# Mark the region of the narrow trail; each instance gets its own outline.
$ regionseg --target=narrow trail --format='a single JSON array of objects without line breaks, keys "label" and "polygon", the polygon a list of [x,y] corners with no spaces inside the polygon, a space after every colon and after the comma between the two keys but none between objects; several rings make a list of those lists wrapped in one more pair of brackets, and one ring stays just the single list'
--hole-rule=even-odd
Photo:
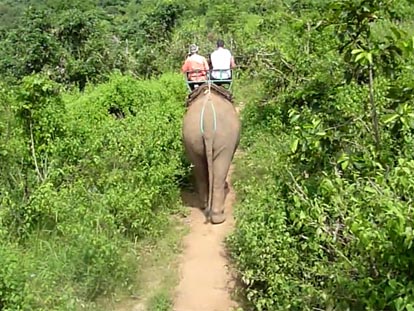
[{"label": "narrow trail", "polygon": [[231,298],[231,292],[234,287],[234,281],[228,267],[228,262],[224,242],[225,237],[231,232],[234,226],[234,222],[232,206],[235,200],[235,194],[231,185],[231,174],[234,169],[231,165],[228,178],[229,188],[225,203],[225,212],[227,217],[224,223],[219,225],[205,224],[205,217],[203,213],[197,206],[198,200],[195,193],[183,193],[183,201],[191,208],[191,213],[187,220],[190,227],[190,232],[183,240],[184,251],[180,259],[180,281],[176,291],[173,311],[225,311],[236,310],[237,304]]},{"label": "narrow trail", "polygon": [[229,185],[229,191],[226,197],[225,204],[226,221],[219,225],[206,224],[203,212],[197,207],[198,200],[196,194],[187,192],[183,194],[183,200],[185,204],[191,208],[191,213],[187,220],[190,227],[190,231],[188,235],[183,238],[183,245],[184,249],[180,259],[179,271],[180,275],[180,281],[175,293],[173,311],[227,311],[236,310],[238,304],[231,298],[235,285],[235,278],[232,276],[224,243],[225,239],[234,228],[233,207],[236,197],[231,182],[231,176],[234,169],[233,163],[230,168],[227,180]]}]

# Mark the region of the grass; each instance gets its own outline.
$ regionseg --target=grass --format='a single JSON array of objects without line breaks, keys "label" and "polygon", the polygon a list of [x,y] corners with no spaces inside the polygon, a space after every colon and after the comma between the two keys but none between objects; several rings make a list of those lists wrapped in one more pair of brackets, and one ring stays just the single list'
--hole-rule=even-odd
[{"label": "grass", "polygon": [[150,311],[170,311],[173,305],[170,293],[167,291],[161,290],[158,292],[149,300],[147,310]]},{"label": "grass", "polygon": [[102,297],[93,310],[120,311],[127,311],[131,310],[142,311],[167,311],[172,309],[172,303],[173,291],[178,283],[178,256],[181,252],[181,242],[188,229],[177,216],[172,219],[172,224],[167,228],[165,233],[161,239],[141,242],[137,247],[136,259],[138,262],[138,270],[135,285],[127,290],[115,292],[111,297]]}]

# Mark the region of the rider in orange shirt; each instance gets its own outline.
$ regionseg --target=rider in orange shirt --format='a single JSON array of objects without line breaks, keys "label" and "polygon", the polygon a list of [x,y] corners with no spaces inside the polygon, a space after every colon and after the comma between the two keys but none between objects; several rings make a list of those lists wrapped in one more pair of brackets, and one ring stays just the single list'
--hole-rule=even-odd
[{"label": "rider in orange shirt", "polygon": [[[188,80],[192,82],[196,82],[203,81],[207,80],[207,73],[209,70],[209,66],[207,62],[206,58],[198,54],[198,46],[191,44],[189,51],[189,55],[186,59],[181,69],[183,73],[186,73]],[[190,87],[193,91],[195,84],[191,83]],[[197,88],[198,86],[200,84],[197,84]]]}]

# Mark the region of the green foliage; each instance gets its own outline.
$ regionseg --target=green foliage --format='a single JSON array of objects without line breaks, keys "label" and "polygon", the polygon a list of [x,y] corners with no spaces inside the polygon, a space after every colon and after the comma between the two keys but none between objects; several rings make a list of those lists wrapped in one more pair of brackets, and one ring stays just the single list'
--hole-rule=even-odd
[{"label": "green foliage", "polygon": [[121,70],[125,70],[123,64],[125,60],[123,48],[118,40],[111,36],[110,28],[102,11],[96,8],[87,10],[77,7],[67,10],[61,10],[51,7],[44,8],[35,6],[27,8],[22,16],[16,29],[10,30],[5,33],[0,50],[2,57],[0,64],[0,71],[11,79],[18,79],[33,73],[44,73],[57,82],[76,85],[82,90],[88,81],[103,81],[103,75],[108,74],[117,67]]},{"label": "green foliage", "polygon": [[[81,98],[82,102],[74,102],[72,107],[76,116],[69,125],[77,134],[75,139],[64,143],[63,148],[69,149],[72,154],[70,159],[91,169],[83,171],[89,182],[90,187],[105,195],[106,204],[110,207],[121,230],[139,236],[149,231],[155,233],[152,219],[160,207],[172,204],[177,197],[177,177],[185,172],[178,170],[181,164],[181,142],[179,134],[181,130],[181,117],[183,112],[182,99],[183,92],[173,93],[169,89],[178,89],[185,90],[178,78],[169,76],[163,78],[156,84],[150,81],[137,82],[131,78],[115,77],[110,84]],[[86,126],[89,121],[89,116],[95,116],[95,131],[101,134],[92,136],[82,131],[93,130]],[[111,108],[127,118],[119,120],[109,117],[108,112]],[[119,187],[119,180],[129,180],[123,187]],[[80,129],[79,124],[83,117],[85,126]],[[87,151],[80,147],[85,144],[91,147]],[[96,158],[96,154],[100,154],[101,158]],[[106,174],[98,173],[107,170]],[[81,105],[85,109],[78,109]]]},{"label": "green foliage", "polygon": [[149,303],[150,307],[149,310],[154,311],[170,311],[173,306],[169,296],[167,293],[160,293],[152,298]]},{"label": "green foliage", "polygon": [[[109,77],[109,83],[87,88],[83,95],[76,92],[63,94],[55,83],[41,75],[27,76],[20,86],[9,92],[2,88],[2,121],[10,117],[13,125],[21,124],[21,131],[2,132],[1,145],[6,147],[3,155],[11,166],[2,168],[0,187],[0,235],[4,244],[1,249],[0,288],[0,304],[4,310],[34,309],[39,310],[74,310],[82,304],[91,306],[98,296],[113,291],[116,286],[130,287],[136,268],[134,244],[142,239],[161,237],[165,232],[170,214],[178,211],[180,179],[187,174],[188,168],[182,161],[181,122],[184,107],[185,87],[176,75],[166,74],[156,80],[139,81],[131,77],[117,74]],[[7,123],[1,122],[3,128],[7,130]],[[11,158],[8,154],[15,154],[20,157]],[[24,253],[24,260],[16,259]]]},{"label": "green foliage", "polygon": [[64,136],[64,125],[62,121],[62,117],[66,111],[63,103],[60,97],[58,85],[44,77],[39,75],[25,77],[22,82],[22,86],[17,95],[16,116],[22,125],[28,152],[27,158],[31,159],[40,179],[44,180],[48,174],[47,159],[50,154],[53,150],[53,142]]},{"label": "green foliage", "polygon": [[[74,310],[83,304],[86,309],[97,296],[112,291],[117,284],[129,286],[129,276],[135,273],[133,241],[150,237],[157,238],[165,232],[169,213],[177,210],[178,185],[184,182],[189,167],[182,154],[180,128],[185,90],[181,76],[165,73],[178,72],[190,43],[199,44],[201,54],[207,56],[215,47],[215,40],[222,37],[235,56],[238,66],[235,93],[237,100],[244,103],[242,146],[247,151],[239,163],[237,229],[228,242],[243,283],[250,310],[409,310],[413,309],[412,278],[412,179],[414,142],[412,100],[414,96],[412,20],[414,6],[408,0],[396,1],[296,1],[171,0],[149,1],[4,1],[0,2],[0,74],[9,84],[0,84],[0,237],[4,243],[0,249],[0,301],[1,309]],[[170,307],[169,295],[159,294],[151,301],[154,308],[164,310]],[[142,78],[158,77],[158,79],[137,81],[132,76]],[[75,86],[82,91],[62,92]]]},{"label": "green foliage", "polygon": [[0,306],[2,310],[22,310],[27,306],[25,302],[27,298],[25,290],[25,282],[26,284],[25,272],[21,268],[20,261],[21,263],[21,255],[15,246],[4,243],[0,247],[0,298]]},{"label": "green foliage", "polygon": [[2,73],[11,74],[18,77],[22,77],[29,74],[40,72],[45,65],[51,64],[52,66],[58,62],[58,56],[56,52],[59,51],[58,42],[50,34],[52,27],[49,11],[28,10],[17,29],[14,31],[8,31],[2,45],[0,52],[2,56],[2,60],[0,66]]},{"label": "green foliage", "polygon": [[[280,40],[272,50],[269,42],[266,49],[275,56],[266,63],[267,71],[263,69],[263,63],[257,63],[260,69],[258,77],[263,83],[264,95],[247,104],[242,113],[244,154],[239,161],[235,184],[239,201],[236,212],[236,229],[227,242],[244,286],[243,291],[248,301],[247,310],[411,310],[414,297],[410,271],[413,261],[411,240],[412,222],[412,201],[407,191],[412,188],[412,134],[412,76],[408,73],[412,67],[412,53],[405,52],[412,48],[408,34],[412,29],[408,22],[401,19],[397,25],[391,17],[399,9],[395,1],[384,7],[382,2],[370,1],[345,1],[339,2],[322,1],[315,3],[289,3],[291,12],[279,13],[288,23],[267,25],[280,34]],[[377,129],[381,137],[379,147],[371,123],[371,91],[375,93],[375,109],[379,117]],[[370,65],[375,67],[375,79],[368,80],[368,69]],[[339,40],[334,35],[337,30],[344,37]],[[349,71],[354,76],[347,80]]]}]

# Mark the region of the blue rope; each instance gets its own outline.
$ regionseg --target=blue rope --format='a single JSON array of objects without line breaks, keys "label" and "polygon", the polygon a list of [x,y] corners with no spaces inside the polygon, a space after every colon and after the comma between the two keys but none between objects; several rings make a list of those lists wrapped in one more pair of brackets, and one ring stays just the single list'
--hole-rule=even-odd
[{"label": "blue rope", "polygon": [[[204,114],[205,110],[206,102],[204,102],[203,107],[201,112],[200,121],[200,129],[202,134],[204,134]],[[211,103],[211,104],[213,111],[214,130],[215,132],[217,128],[217,120],[216,113],[215,109],[214,104]],[[207,100],[207,101],[211,102],[209,97]]]},{"label": "blue rope", "polygon": [[201,112],[200,121],[200,125],[201,133],[204,134],[204,125],[203,127],[204,123],[203,125],[204,121],[203,123],[204,113],[205,108],[205,104],[204,102],[203,107]]}]

